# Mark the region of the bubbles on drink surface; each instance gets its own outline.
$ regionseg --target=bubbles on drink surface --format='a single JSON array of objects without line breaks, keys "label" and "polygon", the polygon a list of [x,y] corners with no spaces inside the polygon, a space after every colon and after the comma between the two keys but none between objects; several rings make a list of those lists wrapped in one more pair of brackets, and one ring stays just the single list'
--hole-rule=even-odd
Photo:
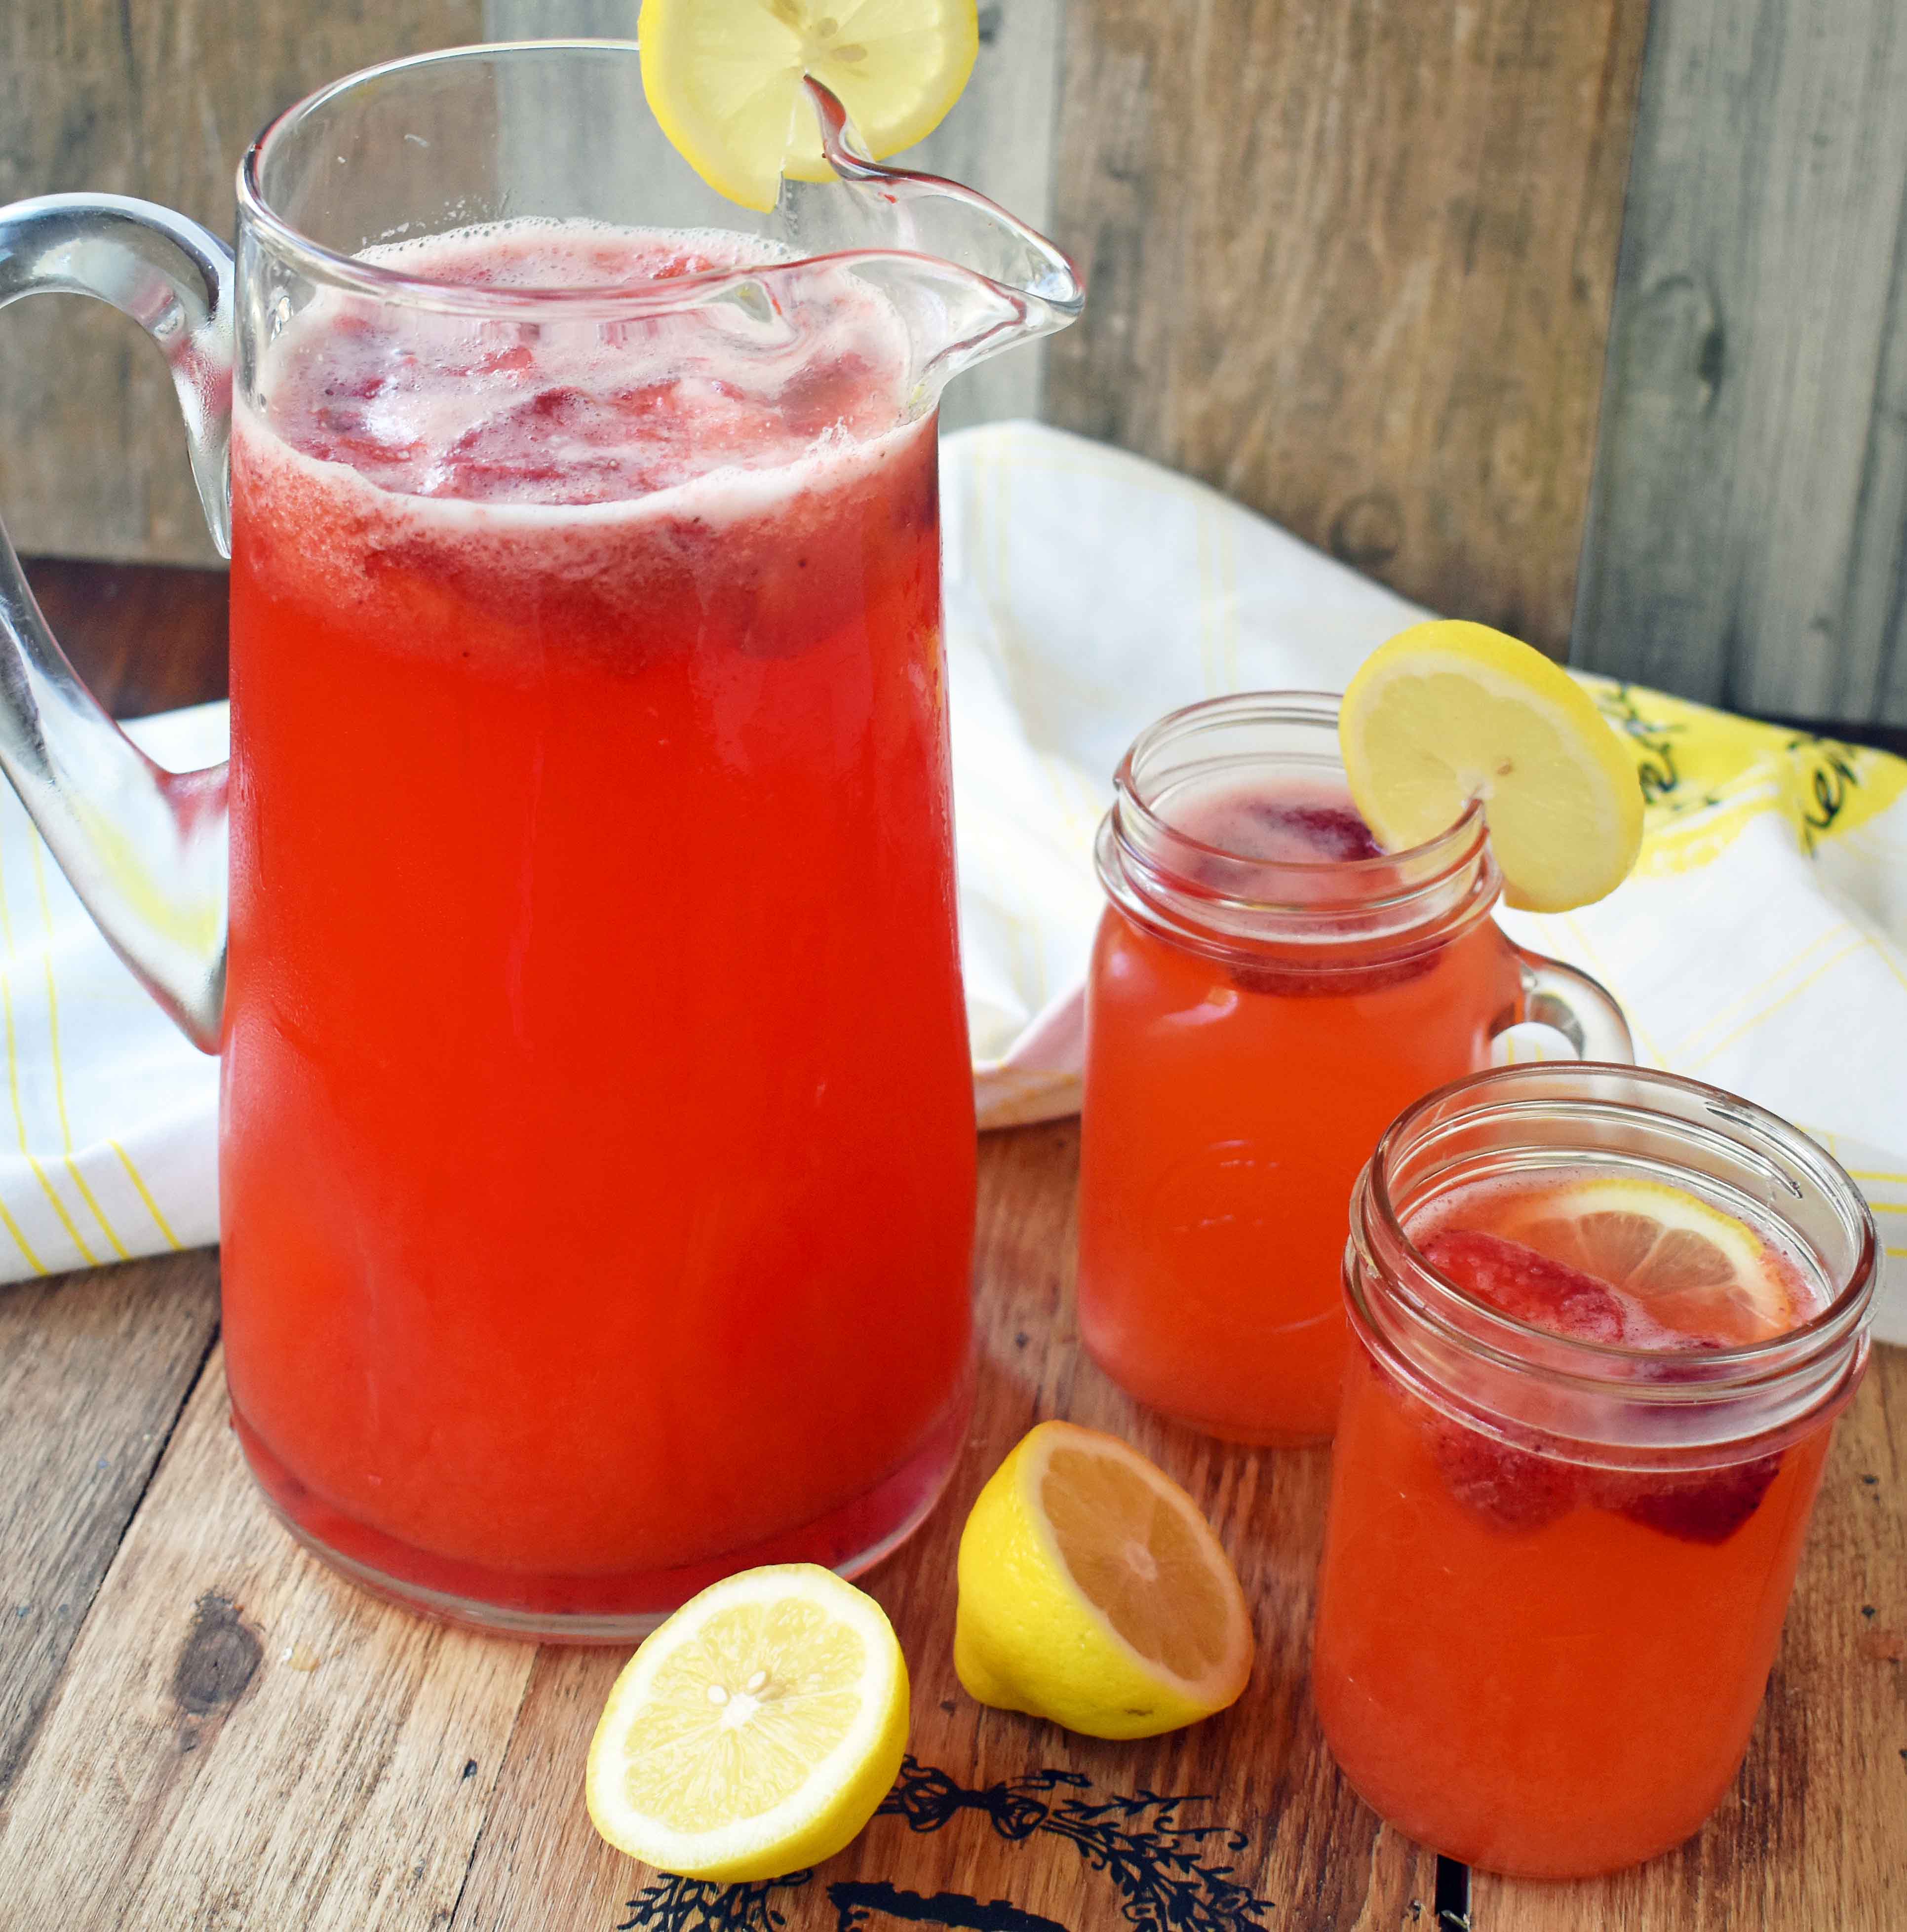
[{"label": "bubbles on drink surface", "polygon": [[1410,1217],[1410,1237],[1431,1263],[1486,1306],[1565,1339],[1602,1342],[1654,1352],[1739,1346],[1768,1339],[1815,1318],[1825,1306],[1824,1291],[1802,1255],[1771,1228],[1749,1222],[1691,1192],[1584,1165],[1548,1170],[1542,1175],[1482,1181],[1453,1190]]},{"label": "bubbles on drink surface", "polygon": [[[273,343],[264,373],[267,419],[278,436],[310,458],[345,464],[382,489],[405,496],[499,503],[584,506],[630,500],[719,471],[779,469],[830,444],[860,442],[890,431],[908,419],[909,344],[899,314],[842,262],[800,262],[774,242],[717,230],[638,230],[529,218],[380,245],[363,251],[368,263],[410,278],[472,289],[551,296],[533,320],[374,302],[341,291],[323,293]],[[608,316],[563,314],[561,297],[629,292],[632,303],[671,280],[755,269],[777,272],[771,289],[757,280],[721,299],[690,298],[659,313]]]},{"label": "bubbles on drink surface", "polygon": [[[755,236],[524,219],[379,246],[365,259],[407,277],[400,302],[324,289],[272,339],[233,418],[234,515],[277,596],[318,610],[350,609],[356,621],[429,653],[450,638],[535,669],[538,627],[562,618],[572,637],[611,638],[626,662],[689,646],[759,657],[851,626],[866,602],[868,557],[911,556],[932,542],[937,520],[933,420],[913,396],[908,334],[897,310],[840,262],[800,262]],[[420,280],[445,285],[542,295],[530,319],[432,306],[416,295]],[[685,305],[666,299],[672,281],[713,274]],[[566,290],[607,315],[566,312],[555,292]],[[689,627],[660,614],[697,611]]]},{"label": "bubbles on drink surface", "polygon": [[1350,800],[1347,787],[1320,780],[1313,784],[1263,779],[1248,783],[1223,782],[1200,789],[1174,806],[1173,822],[1186,835],[1241,860],[1269,865],[1321,865],[1350,862],[1382,857],[1384,852]]},{"label": "bubbles on drink surface", "polygon": [[1351,801],[1347,787],[1321,776],[1314,780],[1296,780],[1258,775],[1249,778],[1200,774],[1169,788],[1147,804],[1182,836],[1236,860],[1269,866],[1333,865],[1385,856]]}]

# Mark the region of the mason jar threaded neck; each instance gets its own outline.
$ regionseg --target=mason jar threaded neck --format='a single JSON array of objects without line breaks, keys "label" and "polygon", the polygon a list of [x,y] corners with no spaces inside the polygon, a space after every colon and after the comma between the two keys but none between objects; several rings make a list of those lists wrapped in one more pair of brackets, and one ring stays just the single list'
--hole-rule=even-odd
[{"label": "mason jar threaded neck", "polygon": [[1501,881],[1478,802],[1435,839],[1404,850],[1358,858],[1268,859],[1210,840],[1191,828],[1188,804],[1225,789],[1269,786],[1348,794],[1337,734],[1339,697],[1325,692],[1263,691],[1208,699],[1165,716],[1139,734],[1116,772],[1114,802],[1098,828],[1094,852],[1098,875],[1111,902],[1138,925],[1181,946],[1216,956],[1272,957],[1284,967],[1341,971],[1387,964],[1442,946],[1488,914],[1501,893]]},{"label": "mason jar threaded neck", "polygon": [[[1674,1469],[1711,1466],[1780,1448],[1820,1425],[1850,1398],[1865,1364],[1878,1265],[1878,1238],[1867,1206],[1844,1169],[1797,1128],[1725,1091],[1673,1075],[1623,1066],[1574,1062],[1503,1068],[1454,1082],[1413,1106],[1387,1130],[1354,1189],[1344,1278],[1350,1321],[1377,1364],[1418,1396],[1472,1427],[1527,1445],[1532,1435],[1570,1459],[1627,1468]],[[1583,1166],[1679,1185],[1777,1232],[1817,1276],[1827,1305],[1800,1326],[1749,1345],[1660,1352],[1568,1338],[1530,1327],[1473,1298],[1426,1261],[1407,1230],[1431,1203],[1462,1188]]]}]

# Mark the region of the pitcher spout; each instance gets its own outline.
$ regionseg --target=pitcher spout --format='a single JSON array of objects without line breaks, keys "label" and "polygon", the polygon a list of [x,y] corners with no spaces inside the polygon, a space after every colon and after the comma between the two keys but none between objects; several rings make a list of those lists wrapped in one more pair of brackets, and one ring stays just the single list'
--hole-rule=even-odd
[{"label": "pitcher spout", "polygon": [[[934,394],[954,374],[1005,350],[1065,328],[1083,312],[1085,285],[1073,262],[1050,242],[984,196],[950,180],[874,162],[861,148],[839,99],[812,77],[805,82],[821,124],[823,152],[848,194],[803,199],[797,207],[784,188],[783,215],[803,245],[859,244],[887,257],[884,271],[864,265],[905,314],[917,342],[917,374]],[[833,233],[815,233],[818,216]]]}]

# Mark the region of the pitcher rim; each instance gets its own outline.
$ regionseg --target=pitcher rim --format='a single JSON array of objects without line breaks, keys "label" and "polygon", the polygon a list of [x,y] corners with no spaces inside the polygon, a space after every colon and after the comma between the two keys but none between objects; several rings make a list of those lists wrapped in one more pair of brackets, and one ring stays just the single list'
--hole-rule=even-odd
[{"label": "pitcher rim", "polygon": [[[617,320],[675,311],[723,297],[730,290],[818,266],[885,260],[929,262],[998,287],[980,272],[920,250],[875,248],[841,249],[614,286],[497,289],[389,268],[319,242],[273,206],[261,177],[275,142],[312,113],[370,82],[414,69],[495,56],[569,52],[635,56],[640,44],[633,38],[562,37],[473,43],[404,56],[357,70],[305,94],[274,116],[249,144],[237,171],[236,196],[241,220],[315,278],[383,300],[453,313],[521,320],[555,311],[577,320]],[[829,92],[810,77],[806,84],[825,95]]]}]

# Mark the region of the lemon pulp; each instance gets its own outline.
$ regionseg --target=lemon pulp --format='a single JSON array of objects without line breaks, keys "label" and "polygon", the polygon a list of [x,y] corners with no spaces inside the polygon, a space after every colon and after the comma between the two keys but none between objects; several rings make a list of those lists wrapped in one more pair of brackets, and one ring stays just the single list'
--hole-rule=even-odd
[{"label": "lemon pulp", "polygon": [[1107,1737],[1146,1736],[1196,1721],[1230,1705],[1242,1691],[1252,1667],[1253,1639],[1241,1588],[1222,1546],[1190,1497],[1153,1464],[1114,1437],[1052,1421],[1031,1431],[987,1483],[970,1515],[960,1544],[955,1661],[964,1687],[981,1702],[1047,1718],[1084,1734]]},{"label": "lemon pulp", "polygon": [[1745,1222],[1688,1190],[1646,1178],[1614,1174],[1583,1178],[1536,1193],[1500,1227],[1502,1234],[1599,1279],[1640,1304],[1656,1322],[1680,1334],[1728,1345],[1755,1342],[1785,1331],[1807,1318],[1805,1287],[1794,1266]]},{"label": "lemon pulp", "polygon": [[860,1832],[897,1776],[908,1736],[908,1674],[890,1624],[873,1600],[818,1566],[788,1564],[741,1573],[704,1591],[647,1638],[614,1687],[590,1749],[586,1791],[593,1822],[610,1843],[666,1870],[726,1881],[779,1876],[833,1855]]},{"label": "lemon pulp", "polygon": [[1380,842],[1394,851],[1426,843],[1455,824],[1473,799],[1481,800],[1509,903],[1530,910],[1558,912],[1602,898],[1629,874],[1640,847],[1644,805],[1634,764],[1589,695],[1564,670],[1523,643],[1479,624],[1443,620],[1413,626],[1378,648],[1353,676],[1340,708],[1340,741],[1354,803]]},{"label": "lemon pulp", "polygon": [[643,0],[638,28],[645,97],[663,133],[711,188],[740,205],[764,211],[775,206],[782,176],[814,182],[831,178],[803,77],[811,74],[839,98],[866,149],[878,159],[917,142],[941,121],[966,84],[978,47],[975,0]]}]

